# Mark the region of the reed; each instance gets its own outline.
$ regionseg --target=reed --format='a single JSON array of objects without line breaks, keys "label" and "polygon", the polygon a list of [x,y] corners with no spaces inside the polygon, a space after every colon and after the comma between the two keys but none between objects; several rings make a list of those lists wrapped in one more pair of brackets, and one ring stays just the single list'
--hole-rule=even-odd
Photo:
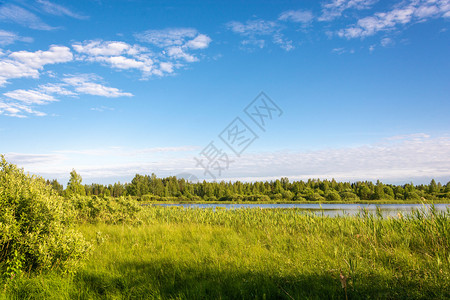
[{"label": "reed", "polygon": [[397,218],[386,218],[363,211],[358,216],[333,218],[302,213],[294,209],[186,209],[175,207],[146,207],[139,212],[139,222],[117,224],[97,223],[83,223],[78,225],[80,231],[93,245],[93,250],[81,269],[74,274],[61,274],[55,271],[39,274],[24,274],[20,277],[3,283],[2,296],[7,298],[86,299],[343,299],[444,299],[450,297],[450,211],[438,212],[434,209],[418,211]]}]

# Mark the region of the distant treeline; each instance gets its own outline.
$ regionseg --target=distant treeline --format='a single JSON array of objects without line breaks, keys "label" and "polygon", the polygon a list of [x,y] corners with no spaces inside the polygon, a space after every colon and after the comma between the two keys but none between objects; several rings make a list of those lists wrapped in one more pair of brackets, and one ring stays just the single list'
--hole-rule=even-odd
[{"label": "distant treeline", "polygon": [[65,190],[57,180],[47,181],[59,194],[68,197],[76,195],[111,197],[131,196],[143,201],[348,201],[371,200],[439,200],[450,199],[450,181],[445,185],[438,183],[433,179],[428,185],[413,185],[412,183],[401,185],[384,184],[378,180],[375,184],[369,181],[349,183],[330,180],[310,179],[306,181],[296,181],[290,182],[287,177],[275,181],[255,182],[208,182],[204,181],[196,183],[174,177],[158,178],[155,174],[149,175],[136,175],[130,183],[118,183],[107,185],[98,184],[82,185],[80,175],[72,170],[70,180]]}]

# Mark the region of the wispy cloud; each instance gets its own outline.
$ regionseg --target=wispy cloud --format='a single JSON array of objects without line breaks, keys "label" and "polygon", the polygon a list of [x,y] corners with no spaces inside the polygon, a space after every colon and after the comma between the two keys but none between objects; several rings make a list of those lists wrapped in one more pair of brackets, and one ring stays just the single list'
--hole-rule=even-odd
[{"label": "wispy cloud", "polygon": [[162,76],[173,73],[175,69],[183,67],[185,63],[197,62],[199,58],[191,52],[208,48],[212,40],[209,36],[199,33],[196,29],[190,28],[171,28],[162,30],[148,30],[134,35],[140,42],[145,43],[154,48],[156,47],[155,51],[141,45],[136,44],[132,45],[121,41],[112,41],[94,40],[74,43],[72,46],[78,54],[77,59],[92,62],[97,62],[115,69],[122,70],[130,70],[134,69],[142,72],[142,78],[145,79],[153,75]]},{"label": "wispy cloud", "polygon": [[37,16],[29,11],[23,8],[13,4],[8,4],[10,3],[4,4],[0,3],[0,21],[4,21],[9,22],[16,23],[25,27],[38,30],[52,30],[57,28],[53,27],[46,24]]},{"label": "wispy cloud", "polygon": [[174,46],[182,46],[192,40],[198,35],[198,31],[193,28],[170,28],[162,30],[148,30],[141,33],[134,34],[139,41],[148,43],[154,45],[158,47],[163,48]]},{"label": "wispy cloud", "polygon": [[190,51],[195,50],[206,49],[212,41],[210,37],[204,34],[199,33],[196,29],[190,28],[167,28],[169,29],[157,30],[148,30],[134,35],[140,41],[161,48],[163,51],[159,55],[154,58],[160,62],[168,63],[172,63],[172,68],[177,65],[182,66],[183,62],[191,63],[200,60]]},{"label": "wispy cloud", "polygon": [[252,50],[251,46],[258,48],[262,48],[266,46],[266,37],[271,38],[272,42],[280,46],[283,50],[289,51],[295,48],[293,45],[293,41],[288,39],[284,36],[282,32],[283,26],[274,21],[269,21],[258,19],[260,20],[249,20],[243,23],[236,21],[227,22],[226,27],[233,32],[238,34],[245,38],[241,43],[242,48]]},{"label": "wispy cloud", "polygon": [[382,140],[377,143],[352,147],[295,152],[282,151],[276,152],[252,153],[244,156],[233,165],[233,169],[228,173],[230,178],[251,178],[255,180],[259,178],[275,178],[285,176],[294,179],[321,178],[335,178],[339,180],[375,180],[379,179],[390,182],[423,180],[425,178],[439,178],[446,181],[450,180],[450,137],[446,136],[434,137],[424,134],[416,134],[396,137]]},{"label": "wispy cloud", "polygon": [[415,0],[408,2],[403,2],[397,5],[393,9],[386,12],[378,12],[373,15],[359,19],[356,24],[350,26],[337,32],[338,36],[348,38],[346,39],[361,38],[374,35],[379,32],[393,30],[411,23],[422,22],[429,18],[450,17],[450,5],[447,0]]},{"label": "wispy cloud", "polygon": [[63,82],[68,84],[74,87],[76,92],[86,94],[100,96],[111,98],[122,97],[130,97],[134,95],[127,92],[124,92],[116,88],[108,87],[97,82],[94,82],[99,79],[99,77],[91,74],[82,74],[80,75],[76,75],[68,76],[63,79]]},{"label": "wispy cloud", "polygon": [[52,163],[59,162],[63,159],[63,155],[59,154],[31,154],[15,153],[11,152],[6,154],[7,158],[13,163],[17,163],[23,166],[25,165],[29,165],[43,163],[47,164],[48,163]]},{"label": "wispy cloud", "polygon": [[15,43],[16,41],[27,42],[32,42],[33,40],[32,38],[28,37],[22,37],[12,32],[7,31],[3,30],[0,30],[0,46],[6,46]]},{"label": "wispy cloud", "polygon": [[39,91],[33,90],[26,90],[18,89],[20,90],[16,90],[4,93],[4,95],[12,99],[17,100],[24,103],[24,104],[31,105],[35,104],[37,105],[41,105],[46,104],[50,102],[57,101],[52,95],[46,94]]},{"label": "wispy cloud", "polygon": [[22,118],[26,118],[27,116],[28,115],[43,116],[47,115],[44,113],[33,109],[29,106],[18,103],[0,99],[0,115],[4,115],[12,117]]},{"label": "wispy cloud", "polygon": [[53,3],[49,1],[43,0],[38,0],[35,2],[37,2],[42,10],[49,14],[55,15],[58,16],[67,16],[78,19],[86,19],[89,17],[78,14],[74,12],[67,8],[61,5]]},{"label": "wispy cloud", "polygon": [[347,49],[343,47],[338,47],[340,48],[333,48],[331,52],[334,53],[335,53],[339,55],[347,53],[352,54],[354,53],[354,49]]},{"label": "wispy cloud", "polygon": [[278,19],[279,20],[284,21],[288,21],[307,24],[311,22],[314,18],[314,16],[312,12],[308,10],[289,10],[282,13],[281,13]]},{"label": "wispy cloud", "polygon": [[53,102],[60,101],[53,95],[64,96],[76,96],[81,94],[85,94],[105,97],[109,98],[126,97],[131,97],[133,94],[121,91],[120,89],[106,86],[98,82],[103,78],[93,74],[81,74],[77,75],[65,75],[61,82],[39,85],[37,89],[31,89],[27,90],[21,89],[5,92],[3,95],[7,97],[6,99],[0,99],[0,115],[23,118],[29,115],[40,116],[45,116],[46,114],[42,112],[34,110],[33,106],[40,105],[45,105]]},{"label": "wispy cloud", "polygon": [[322,15],[318,18],[320,22],[321,21],[330,21],[341,16],[343,12],[350,9],[359,10],[367,9],[371,8],[374,4],[378,2],[378,0],[332,0],[322,4]]},{"label": "wispy cloud", "polygon": [[100,112],[110,111],[114,111],[114,108],[103,106],[99,106],[101,107],[94,107],[89,110]]},{"label": "wispy cloud", "polygon": [[272,21],[260,20],[250,20],[244,23],[236,21],[232,21],[226,24],[227,27],[234,32],[244,36],[253,37],[261,35],[269,35],[274,33],[279,30],[279,26],[276,22]]},{"label": "wispy cloud", "polygon": [[73,96],[77,95],[75,92],[71,91],[66,88],[68,85],[64,83],[47,83],[49,84],[39,85],[38,89],[44,93],[61,95],[64,96]]},{"label": "wispy cloud", "polygon": [[93,62],[99,62],[112,68],[125,70],[128,69],[139,69],[146,76],[152,75],[154,68],[154,62],[148,49],[137,45],[132,45],[118,41],[103,41],[97,40],[95,41],[86,41],[83,43],[76,43],[72,45],[75,51],[81,54],[77,59]]}]

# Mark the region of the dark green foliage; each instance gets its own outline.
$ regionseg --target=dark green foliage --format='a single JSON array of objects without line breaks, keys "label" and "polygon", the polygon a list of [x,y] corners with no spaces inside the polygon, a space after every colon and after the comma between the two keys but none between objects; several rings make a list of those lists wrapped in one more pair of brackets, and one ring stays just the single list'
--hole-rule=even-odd
[{"label": "dark green foliage", "polygon": [[371,182],[336,182],[334,179],[330,180],[310,179],[306,182],[302,181],[289,182],[288,178],[267,182],[205,182],[192,183],[175,177],[159,178],[154,174],[150,176],[137,174],[129,184],[116,183],[108,186],[93,184],[84,186],[87,195],[107,196],[118,197],[126,195],[132,196],[145,202],[158,201],[262,201],[345,201],[396,200],[417,201],[450,199],[450,184],[443,185],[432,180],[430,185],[422,185],[414,186],[413,184],[395,185],[384,184],[379,181],[375,184]]}]

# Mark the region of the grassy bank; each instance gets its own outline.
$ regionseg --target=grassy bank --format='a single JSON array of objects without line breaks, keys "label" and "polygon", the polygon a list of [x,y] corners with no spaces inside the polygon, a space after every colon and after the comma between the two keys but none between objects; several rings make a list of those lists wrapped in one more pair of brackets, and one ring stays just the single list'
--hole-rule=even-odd
[{"label": "grassy bank", "polygon": [[385,219],[370,214],[359,217],[332,218],[299,214],[293,210],[268,210],[252,209],[230,210],[202,210],[156,207],[142,209],[139,220],[132,225],[109,225],[102,223],[78,225],[79,229],[92,244],[91,253],[80,270],[73,274],[64,274],[54,271],[38,274],[23,274],[17,278],[3,281],[1,293],[3,298],[90,299],[100,298],[111,299],[140,299],[144,298],[169,299],[345,299],[347,293],[348,299],[441,299],[450,297],[450,213],[418,213],[409,217]]}]

